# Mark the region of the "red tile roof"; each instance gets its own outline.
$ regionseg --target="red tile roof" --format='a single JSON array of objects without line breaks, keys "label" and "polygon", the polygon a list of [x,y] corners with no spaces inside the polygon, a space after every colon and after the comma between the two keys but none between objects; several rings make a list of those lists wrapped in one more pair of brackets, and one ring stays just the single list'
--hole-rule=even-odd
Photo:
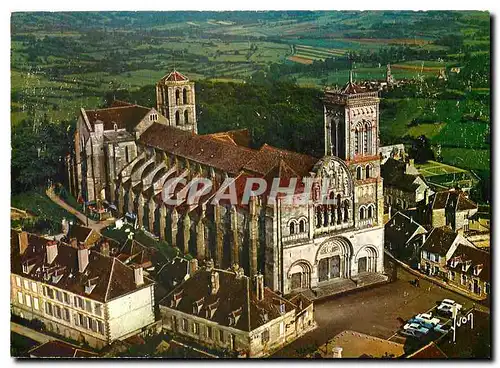
[{"label": "red tile roof", "polygon": [[149,108],[137,105],[128,105],[124,106],[93,110],[85,110],[86,115],[92,127],[94,127],[97,121],[103,121],[104,130],[114,130],[114,124],[116,123],[118,129],[125,129],[130,132],[132,131],[151,109]]},{"label": "red tile roof", "polygon": [[313,157],[265,145],[259,151],[217,139],[210,135],[197,135],[161,124],[154,124],[144,132],[139,139],[141,143],[157,148],[162,150],[221,170],[234,175],[238,174],[242,170],[247,172],[264,176],[271,172],[275,167],[280,167],[282,161],[292,169],[299,177],[307,175],[318,160]]},{"label": "red tile roof", "polygon": [[433,202],[432,203],[432,209],[443,209],[447,208],[452,209],[458,211],[462,211],[470,209],[478,209],[477,205],[473,201],[469,199],[463,191],[459,190],[449,190],[435,193]]},{"label": "red tile roof", "polygon": [[[53,241],[32,234],[28,235],[28,247],[23,254],[19,254],[19,246],[17,233],[13,231],[11,241],[11,272],[18,275],[48,284],[81,296],[102,302],[106,302],[141,288],[151,285],[153,281],[145,277],[143,285],[136,286],[133,269],[115,258],[106,256],[94,250],[89,250],[89,262],[83,273],[78,272],[78,250],[62,242],[57,242],[57,255],[51,264],[47,263],[47,244]],[[90,293],[86,293],[86,287],[89,283],[95,285]],[[28,272],[24,272],[23,265],[28,265]],[[55,278],[56,275],[61,275],[60,279]]]},{"label": "red tile roof", "polygon": [[[280,304],[284,305],[284,312],[288,313],[296,308],[294,304],[276,294],[268,288],[264,288],[264,300],[257,300],[253,285],[249,277],[242,275],[238,276],[236,272],[217,269],[210,271],[206,269],[200,269],[191,277],[179,285],[160,301],[160,305],[216,322],[221,325],[228,326],[245,331],[251,331],[282,315],[280,311]],[[210,294],[210,284],[211,272],[217,272],[219,276],[219,291],[213,295]],[[181,296],[177,306],[173,305],[172,301],[175,295]],[[195,303],[201,304],[199,312],[194,314],[194,307]],[[230,319],[230,315],[240,315],[236,323]],[[208,316],[207,312],[212,308],[216,308],[213,316]]]},{"label": "red tile roof", "polygon": [[342,89],[342,93],[347,94],[356,94],[368,92],[370,91],[364,86],[361,86],[356,84],[353,82],[348,82],[346,86]]},{"label": "red tile roof", "polygon": [[54,340],[42,344],[34,348],[29,351],[29,355],[34,357],[41,358],[94,358],[99,356],[95,353],[84,350],[79,347],[75,346],[59,340]]},{"label": "red tile roof", "polygon": [[449,357],[433,342],[431,342],[417,351],[407,356],[409,357],[406,358],[413,359],[445,359]]},{"label": "red tile roof", "polygon": [[234,130],[225,132],[215,133],[204,135],[207,137],[211,137],[215,139],[225,141],[232,144],[246,147],[250,147],[251,139],[248,129],[242,129],[238,130]]},{"label": "red tile roof", "polygon": [[[455,260],[457,261],[455,268],[458,272],[467,274],[471,276],[476,276],[473,274],[475,266],[480,267],[481,270],[477,276],[480,279],[489,283],[490,279],[490,263],[491,261],[489,253],[484,251],[477,248],[459,244],[457,248],[448,262],[448,268],[453,269],[452,265],[452,261]],[[470,260],[471,264],[466,272],[462,272],[462,265]]]},{"label": "red tile roof", "polygon": [[179,72],[175,70],[163,77],[160,81],[166,82],[165,81],[171,82],[188,81],[188,78]]},{"label": "red tile roof", "polygon": [[442,227],[434,228],[428,236],[426,240],[421,249],[444,256],[448,251],[458,235],[457,233],[456,233],[447,226]]}]

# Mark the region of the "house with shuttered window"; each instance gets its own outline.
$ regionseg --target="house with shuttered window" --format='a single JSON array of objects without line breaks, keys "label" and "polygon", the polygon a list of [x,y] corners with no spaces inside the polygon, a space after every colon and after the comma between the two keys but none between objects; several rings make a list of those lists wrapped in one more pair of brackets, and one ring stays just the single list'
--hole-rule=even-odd
[{"label": "house with shuttered window", "polygon": [[11,313],[27,320],[40,320],[47,330],[77,341],[86,342],[92,347],[101,348],[116,340],[126,338],[137,333],[154,322],[154,282],[145,276],[140,265],[132,267],[126,265],[116,258],[106,256],[81,244],[76,248],[63,242],[54,241],[24,232],[11,231]]}]

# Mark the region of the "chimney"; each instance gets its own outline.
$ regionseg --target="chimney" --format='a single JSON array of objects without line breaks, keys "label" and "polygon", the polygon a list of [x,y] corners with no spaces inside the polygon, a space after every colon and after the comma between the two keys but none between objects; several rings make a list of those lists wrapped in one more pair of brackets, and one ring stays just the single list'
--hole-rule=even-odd
[{"label": "chimney", "polygon": [[134,280],[137,287],[138,287],[144,284],[143,267],[141,266],[138,266],[134,267]]},{"label": "chimney", "polygon": [[22,231],[18,233],[19,250],[20,254],[24,254],[28,246],[28,233],[24,231]]},{"label": "chimney", "polygon": [[425,205],[428,205],[429,201],[428,188],[426,188],[424,192],[424,195]]},{"label": "chimney", "polygon": [[198,270],[198,260],[195,258],[194,258],[189,261],[189,276],[193,276]]},{"label": "chimney", "polygon": [[68,235],[69,231],[69,223],[67,219],[65,218],[63,218],[61,223],[62,225],[62,233],[66,236]]},{"label": "chimney", "polygon": [[101,245],[101,254],[106,255],[104,256],[109,256],[110,254],[109,242],[108,241],[104,241]]},{"label": "chimney", "polygon": [[89,262],[89,250],[83,246],[81,244],[80,246],[77,252],[78,252],[78,264],[79,272],[82,273],[84,272]]},{"label": "chimney", "polygon": [[57,242],[53,241],[51,241],[47,243],[46,247],[47,263],[52,264],[58,254]]},{"label": "chimney", "polygon": [[392,207],[389,203],[388,210],[388,214],[389,220],[392,216],[391,217]]},{"label": "chimney", "polygon": [[342,358],[342,354],[343,348],[337,346],[332,348],[332,358]]},{"label": "chimney", "polygon": [[254,276],[254,289],[256,296],[257,300],[260,301],[264,299],[264,279],[262,274],[258,273],[258,274]]},{"label": "chimney", "polygon": [[76,238],[72,238],[70,241],[71,248],[72,247],[78,249],[78,242]]},{"label": "chimney", "polygon": [[210,295],[216,295],[219,290],[220,285],[219,278],[219,273],[213,270],[212,271],[210,277]]}]

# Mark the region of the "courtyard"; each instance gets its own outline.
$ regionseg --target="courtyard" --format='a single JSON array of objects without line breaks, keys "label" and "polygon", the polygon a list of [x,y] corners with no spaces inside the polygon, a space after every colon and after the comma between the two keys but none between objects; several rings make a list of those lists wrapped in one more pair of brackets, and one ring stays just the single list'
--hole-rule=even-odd
[{"label": "courtyard", "polygon": [[[466,310],[474,306],[474,302],[449,290],[443,288],[420,278],[420,287],[412,286],[409,281],[414,280],[415,276],[398,267],[397,272],[398,277],[397,281],[370,289],[315,302],[315,319],[318,324],[316,329],[301,337],[277,352],[271,357],[278,358],[285,358],[302,357],[311,352],[342,331],[349,330],[360,332],[399,343],[404,344],[406,339],[397,333],[403,322],[417,314],[426,312],[432,309],[442,300],[446,298],[452,299],[463,305]],[[475,305],[475,309],[488,310],[483,306]]]}]

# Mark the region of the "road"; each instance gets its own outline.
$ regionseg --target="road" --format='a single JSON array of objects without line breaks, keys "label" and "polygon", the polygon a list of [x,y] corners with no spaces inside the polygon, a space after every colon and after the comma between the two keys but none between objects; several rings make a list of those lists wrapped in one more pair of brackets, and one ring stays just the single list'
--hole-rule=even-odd
[{"label": "road", "polygon": [[40,343],[45,343],[50,341],[59,340],[51,336],[46,335],[42,333],[27,327],[13,322],[10,323],[11,327],[11,331],[18,334],[26,337]]},{"label": "road", "polygon": [[55,203],[77,217],[84,225],[100,233],[102,229],[114,223],[114,220],[111,219],[103,221],[95,221],[87,217],[83,214],[65,202],[58,196],[54,193],[53,187],[49,187],[46,191],[47,196]]},{"label": "road", "polygon": [[[462,304],[467,309],[472,307],[474,303],[470,300],[449,290],[440,287],[425,280],[421,279],[419,288],[413,286],[408,282],[416,277],[398,266],[398,280],[392,283],[315,303],[315,319],[318,324],[318,328],[301,337],[277,352],[272,357],[280,358],[304,356],[304,352],[310,352],[344,330],[352,330],[401,343],[405,342],[397,333],[401,326],[401,320],[405,321],[419,313],[423,313],[434,307],[444,298],[452,299]],[[479,309],[486,310],[488,308],[474,304]]]}]

